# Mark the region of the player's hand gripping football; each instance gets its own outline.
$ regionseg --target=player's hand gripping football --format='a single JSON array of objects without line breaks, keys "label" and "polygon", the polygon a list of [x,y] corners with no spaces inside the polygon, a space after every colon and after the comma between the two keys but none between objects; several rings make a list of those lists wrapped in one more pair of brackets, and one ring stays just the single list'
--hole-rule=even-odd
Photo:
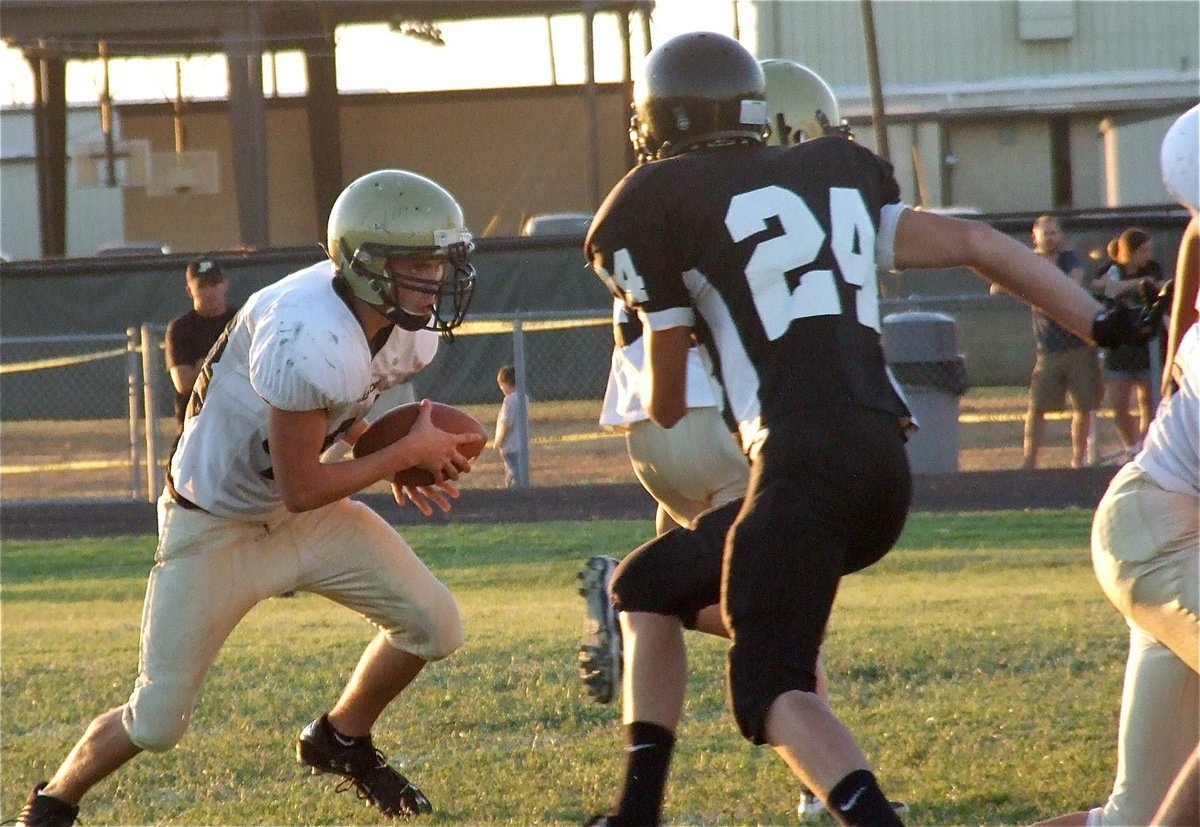
[{"label": "player's hand gripping football", "polygon": [[402,405],[383,414],[361,433],[354,442],[353,455],[359,457],[386,449],[403,440],[406,466],[396,469],[391,482],[393,495],[400,506],[411,500],[425,516],[432,515],[434,505],[444,512],[450,510],[450,499],[458,498],[459,492],[453,481],[470,470],[472,461],[482,450],[486,441],[486,429],[468,414],[454,407],[425,399],[420,402]]},{"label": "player's hand gripping football", "polygon": [[427,399],[421,401],[418,416],[405,437],[410,454],[422,458],[410,468],[424,470],[432,476],[432,485],[405,481],[409,478],[398,473],[391,483],[394,497],[402,507],[408,499],[426,516],[431,516],[435,504],[443,513],[451,509],[450,499],[459,497],[459,489],[452,482],[471,469],[471,455],[462,450],[463,446],[476,444],[480,438],[471,433],[456,433],[439,428],[432,420],[432,402]]}]

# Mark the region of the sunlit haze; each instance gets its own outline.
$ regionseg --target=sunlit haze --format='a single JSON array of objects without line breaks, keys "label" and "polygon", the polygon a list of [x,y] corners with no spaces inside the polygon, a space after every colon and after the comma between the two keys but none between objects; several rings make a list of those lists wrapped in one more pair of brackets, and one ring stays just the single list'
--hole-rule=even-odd
[{"label": "sunlit haze", "polygon": [[[439,46],[390,30],[386,24],[341,27],[336,34],[339,89],[345,92],[402,92],[583,83],[584,77],[582,17],[576,14],[552,17],[504,18],[439,24],[445,45]],[[159,101],[176,99],[177,93],[185,100],[224,98],[228,93],[226,66],[221,53],[177,57],[112,59],[109,63],[109,88],[114,101]],[[733,35],[735,4],[743,36],[754,29],[752,5],[731,0],[659,0],[653,15],[652,37],[655,44],[684,31],[711,30]],[[298,52],[281,52],[264,57],[264,87],[267,94],[296,95],[305,92],[304,57]],[[19,50],[0,49],[0,105],[27,105],[33,102],[32,72]],[[615,82],[621,78],[621,48],[615,15],[599,14],[595,19],[596,73],[598,82]],[[98,59],[67,62],[67,94],[69,104],[97,103],[103,86],[102,63]],[[643,51],[640,16],[632,17],[634,67]]]}]

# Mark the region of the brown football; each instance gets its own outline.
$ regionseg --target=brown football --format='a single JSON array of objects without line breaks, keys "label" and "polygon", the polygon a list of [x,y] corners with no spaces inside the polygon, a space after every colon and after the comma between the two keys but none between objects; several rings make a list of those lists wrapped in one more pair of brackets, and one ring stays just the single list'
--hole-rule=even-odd
[{"label": "brown football", "polygon": [[[391,409],[372,422],[355,443],[352,455],[357,458],[373,453],[405,436],[411,430],[419,415],[420,403],[409,403]],[[472,459],[480,454],[487,443],[488,435],[483,426],[473,417],[464,411],[448,404],[431,402],[431,419],[433,424],[441,430],[458,434],[476,434],[480,439],[460,445],[459,452]],[[394,480],[397,485],[432,485],[435,481],[432,473],[419,467],[413,467],[396,472]]]}]

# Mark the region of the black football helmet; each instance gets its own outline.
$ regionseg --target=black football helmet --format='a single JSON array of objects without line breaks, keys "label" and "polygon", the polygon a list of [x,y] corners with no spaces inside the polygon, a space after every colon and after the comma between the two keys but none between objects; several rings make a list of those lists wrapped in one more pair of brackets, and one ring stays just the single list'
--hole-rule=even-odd
[{"label": "black football helmet", "polygon": [[702,146],[742,141],[761,143],[765,138],[767,122],[766,84],[760,63],[737,40],[715,32],[691,32],[676,36],[658,46],[647,56],[643,76],[635,83],[634,108],[630,136],[640,162],[671,156]]}]

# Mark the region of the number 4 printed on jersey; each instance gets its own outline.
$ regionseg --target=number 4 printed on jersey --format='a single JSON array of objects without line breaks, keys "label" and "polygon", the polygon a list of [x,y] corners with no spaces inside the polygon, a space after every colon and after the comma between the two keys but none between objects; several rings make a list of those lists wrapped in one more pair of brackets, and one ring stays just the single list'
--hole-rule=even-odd
[{"label": "number 4 printed on jersey", "polygon": [[[782,336],[794,319],[828,315],[840,315],[843,311],[834,274],[828,270],[807,271],[794,289],[789,288],[785,273],[815,261],[826,238],[826,233],[804,200],[793,191],[773,185],[738,195],[731,199],[725,222],[735,243],[767,228],[767,219],[777,217],[784,230],[783,234],[758,244],[746,265],[745,271],[758,314],[769,339],[774,340]],[[833,234],[831,247],[843,280],[857,288],[855,315],[860,324],[880,330],[875,260],[875,229],[861,195],[855,188],[831,188],[830,193],[830,215]]]},{"label": "number 4 printed on jersey", "polygon": [[600,277],[610,288],[614,293],[625,297],[626,301],[640,304],[648,300],[643,277],[637,272],[628,249],[622,248],[613,253],[613,273],[607,272],[600,263],[598,257],[594,263],[594,269]]}]

